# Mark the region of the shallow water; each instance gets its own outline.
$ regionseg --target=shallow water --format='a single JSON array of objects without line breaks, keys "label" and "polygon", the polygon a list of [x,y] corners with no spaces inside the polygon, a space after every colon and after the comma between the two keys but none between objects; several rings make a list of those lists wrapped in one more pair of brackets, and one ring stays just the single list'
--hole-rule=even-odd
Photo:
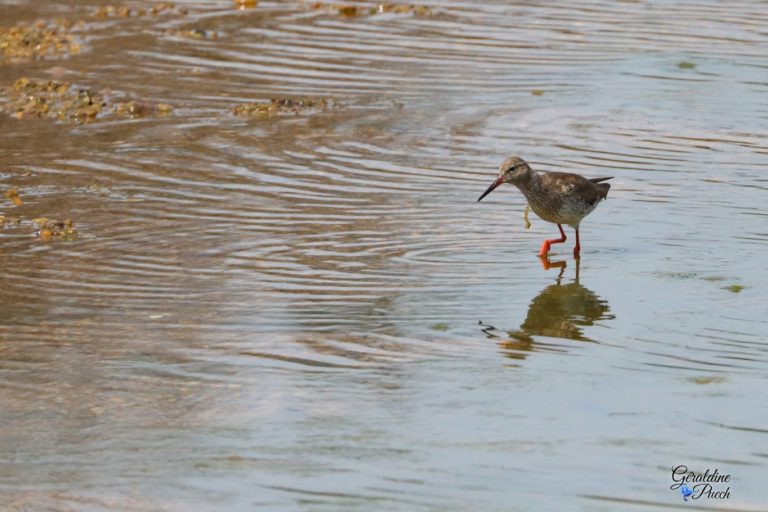
[{"label": "shallow water", "polygon": [[[174,106],[173,114],[78,125],[0,116],[0,191],[16,187],[24,203],[15,207],[2,196],[0,215],[22,217],[0,231],[0,495],[9,510],[344,510],[642,510],[684,506],[679,492],[670,490],[672,465],[732,474],[730,500],[700,499],[696,507],[765,511],[768,441],[761,389],[768,373],[766,241],[767,10],[760,2],[525,2],[440,2],[427,17],[392,13],[352,18],[286,1],[240,10],[223,1],[183,2],[189,13],[91,21],[78,31],[84,51],[77,56],[0,65],[1,87],[23,76],[63,80]],[[524,199],[509,186],[476,203],[507,155],[521,155],[539,169],[614,176],[609,198],[582,223],[582,261],[572,260],[572,240],[556,248],[546,271],[535,254],[556,229],[531,215],[532,229],[523,228]],[[41,18],[81,19],[93,13],[96,3],[0,1],[0,27]],[[243,102],[298,96],[324,97],[337,103],[327,109],[252,119],[235,118],[230,109]],[[36,217],[72,218],[81,234],[75,241],[40,241],[30,220]],[[172,29],[216,30],[215,41],[178,37]]]}]

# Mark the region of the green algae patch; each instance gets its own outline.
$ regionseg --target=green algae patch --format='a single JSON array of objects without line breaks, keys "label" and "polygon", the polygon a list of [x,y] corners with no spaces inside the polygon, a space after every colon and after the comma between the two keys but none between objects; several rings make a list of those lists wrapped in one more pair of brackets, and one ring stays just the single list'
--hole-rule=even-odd
[{"label": "green algae patch", "polygon": [[524,222],[524,226],[526,230],[530,229],[532,225],[529,219],[530,205],[526,204],[523,215]]},{"label": "green algae patch", "polygon": [[694,69],[698,66],[694,63],[689,61],[681,61],[677,63],[677,67],[681,69]]},{"label": "green algae patch", "polygon": [[447,324],[443,323],[436,323],[430,326],[432,330],[444,332],[449,330],[449,326]]},{"label": "green algae patch", "polygon": [[737,284],[733,284],[722,288],[729,291],[733,293],[740,293],[745,287],[741,285]]},{"label": "green algae patch", "polygon": [[694,279],[699,277],[699,274],[695,272],[668,272],[661,271],[657,272],[654,272],[654,275],[664,278],[677,279],[687,280],[688,279]]},{"label": "green algae patch", "polygon": [[232,110],[233,114],[239,117],[266,117],[284,114],[299,114],[324,110],[333,105],[330,100],[322,98],[272,98],[268,103],[260,102],[246,103],[235,106]]},{"label": "green algae patch", "polygon": [[81,52],[81,46],[71,32],[73,24],[64,21],[52,23],[42,21],[31,24],[19,24],[13,27],[7,28],[0,27],[0,63],[16,63],[65,56],[76,55]]},{"label": "green algae patch", "polygon": [[726,381],[726,378],[721,376],[704,376],[700,377],[691,377],[687,379],[688,381],[698,385],[705,385],[721,383]]}]

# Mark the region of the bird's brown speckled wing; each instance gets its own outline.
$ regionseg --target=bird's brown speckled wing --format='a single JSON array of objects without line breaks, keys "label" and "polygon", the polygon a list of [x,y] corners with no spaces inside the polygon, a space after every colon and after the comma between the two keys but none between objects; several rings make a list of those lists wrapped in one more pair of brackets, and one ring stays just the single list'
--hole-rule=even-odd
[{"label": "bird's brown speckled wing", "polygon": [[597,181],[604,181],[611,178],[598,178],[594,181],[575,174],[554,172],[541,173],[541,182],[545,189],[557,193],[564,201],[568,198],[576,198],[588,204],[594,204],[600,200],[606,198],[610,185],[606,183],[598,183]]}]

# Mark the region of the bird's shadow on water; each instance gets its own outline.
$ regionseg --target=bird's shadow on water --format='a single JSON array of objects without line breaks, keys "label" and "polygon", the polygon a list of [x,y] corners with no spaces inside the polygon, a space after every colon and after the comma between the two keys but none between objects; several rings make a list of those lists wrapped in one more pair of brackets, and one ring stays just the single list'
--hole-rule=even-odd
[{"label": "bird's shadow on water", "polygon": [[572,282],[563,285],[564,276],[567,266],[566,261],[551,261],[545,257],[541,257],[542,265],[545,271],[556,269],[560,270],[554,283],[544,288],[531,302],[525,319],[518,329],[504,331],[480,321],[481,330],[490,339],[494,339],[507,357],[518,359],[525,359],[528,353],[534,351],[560,351],[566,348],[556,344],[535,340],[536,336],[541,336],[591,342],[595,341],[584,335],[584,327],[593,325],[597,321],[614,319],[615,315],[611,314],[608,301],[601,298],[580,283],[580,259],[575,259],[575,274]]}]

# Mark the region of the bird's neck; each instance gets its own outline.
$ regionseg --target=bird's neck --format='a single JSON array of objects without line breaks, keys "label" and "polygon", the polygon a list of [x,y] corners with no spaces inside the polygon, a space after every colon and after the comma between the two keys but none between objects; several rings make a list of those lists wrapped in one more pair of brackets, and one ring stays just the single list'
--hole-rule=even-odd
[{"label": "bird's neck", "polygon": [[541,176],[535,171],[531,170],[531,171],[527,173],[517,182],[515,184],[520,191],[525,195],[534,194],[538,193],[541,185]]}]

